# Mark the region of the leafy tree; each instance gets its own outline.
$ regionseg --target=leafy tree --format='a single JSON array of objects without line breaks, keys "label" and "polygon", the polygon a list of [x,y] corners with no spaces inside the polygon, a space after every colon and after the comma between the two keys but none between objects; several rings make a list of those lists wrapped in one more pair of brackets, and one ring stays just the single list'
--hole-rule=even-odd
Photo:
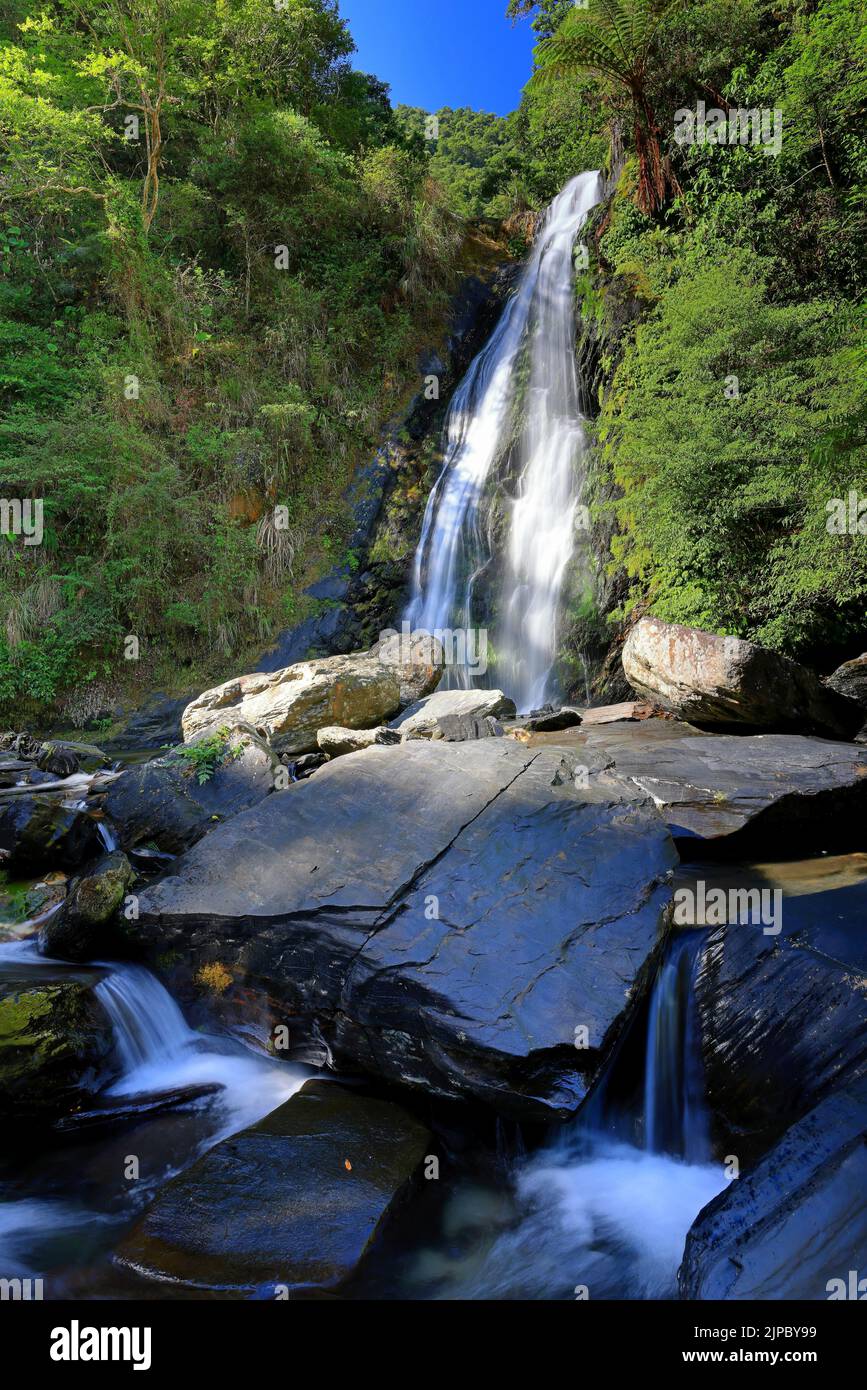
[{"label": "leafy tree", "polygon": [[[461,235],[419,152],[395,124],[385,84],[351,69],[352,40],[333,0],[236,0],[97,1],[87,6],[64,0],[46,8],[15,0],[0,25],[0,494],[45,499],[45,539],[39,548],[0,537],[0,704],[14,706],[18,720],[59,701],[76,721],[104,708],[119,685],[170,681],[191,664],[205,682],[244,650],[253,655],[293,609],[330,543],[338,551],[351,527],[343,497],[354,468],[374,447],[380,422],[413,385],[418,339],[431,335],[452,279]],[[141,663],[123,662],[122,636],[140,638]],[[273,524],[278,501],[292,517],[288,531]],[[130,115],[139,117],[139,143],[126,138]]]},{"label": "leafy tree", "polygon": [[574,5],[574,0],[510,0],[507,12],[507,16],[515,20],[533,15],[533,27],[543,38],[551,36],[558,28]]}]

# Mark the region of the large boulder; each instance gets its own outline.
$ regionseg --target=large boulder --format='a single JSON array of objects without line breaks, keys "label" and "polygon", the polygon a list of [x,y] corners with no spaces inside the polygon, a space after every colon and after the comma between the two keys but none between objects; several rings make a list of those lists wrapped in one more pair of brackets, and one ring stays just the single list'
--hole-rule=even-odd
[{"label": "large boulder", "polygon": [[122,1245],[115,1259],[143,1276],[202,1289],[237,1289],[272,1297],[285,1290],[331,1289],[343,1283],[359,1264],[430,1151],[431,1137],[425,1126],[391,1100],[373,1098],[331,1082],[313,1081],[258,1124],[221,1142],[184,1173],[163,1188],[142,1221]]},{"label": "large boulder", "polygon": [[[165,853],[179,854],[220,823],[258,803],[276,788],[280,762],[268,745],[251,727],[242,725],[222,731],[215,742],[213,735],[200,735],[191,748],[183,747],[146,763],[130,767],[113,783],[104,800],[104,811],[125,849],[148,843]],[[207,762],[200,761],[193,750],[205,740],[212,755]]]},{"label": "large boulder", "polygon": [[183,730],[186,741],[205,731],[212,732],[227,724],[247,723],[262,733],[279,753],[291,756],[317,751],[317,730],[329,726],[360,728],[374,727],[394,715],[402,705],[399,669],[384,664],[368,654],[357,656],[339,656],[306,662],[269,674],[264,672],[236,678],[202,694],[183,711]]},{"label": "large boulder", "polygon": [[704,726],[737,725],[758,729],[792,730],[844,738],[854,737],[863,722],[863,712],[834,690],[826,688],[812,672],[777,653],[735,637],[724,637],[652,618],[642,618],[631,631],[622,651],[623,670],[634,690],[684,720]]},{"label": "large boulder", "polygon": [[825,684],[840,695],[854,701],[863,711],[867,711],[867,652],[859,657],[844,663],[827,678]]},{"label": "large boulder", "polygon": [[17,794],[0,803],[0,850],[6,851],[5,863],[16,872],[26,873],[48,867],[74,868],[99,851],[101,843],[95,820],[85,812],[73,806],[66,805],[51,794],[36,792]]},{"label": "large boulder", "polygon": [[443,739],[454,742],[466,741],[494,735],[500,732],[495,721],[514,718],[516,713],[514,702],[497,690],[473,690],[439,691],[417,702],[392,721],[390,728],[397,730],[404,739]]},{"label": "large boulder", "polygon": [[666,829],[649,803],[625,801],[611,788],[582,790],[561,773],[562,750],[528,750],[504,738],[467,744],[410,742],[393,749],[375,747],[330,763],[312,779],[237,817],[196,845],[167,878],[142,893],[136,930],[154,958],[173,950],[189,973],[216,958],[285,1008],[285,1018],[308,1028],[315,1020],[338,1061],[445,1097],[479,1097],[512,1114],[533,1118],[575,1111],[623,1025],[654,964],[671,897],[669,876],[677,857]]},{"label": "large boulder", "polygon": [[401,705],[408,706],[433,693],[441,682],[445,669],[445,653],[442,644],[433,636],[424,632],[408,634],[391,631],[383,634],[368,654],[395,671],[399,677]]},{"label": "large boulder", "polygon": [[32,970],[3,968],[0,972],[0,1114],[18,1119],[52,1120],[71,1113],[88,1100],[97,1089],[111,1078],[109,1070],[114,1044],[110,1024],[93,993],[94,980],[55,972],[48,966],[38,966]]},{"label": "large boulder", "polygon": [[827,1098],[792,1129],[752,1172],[742,1175],[703,1210],[688,1234],[679,1279],[681,1297],[696,1300],[820,1300],[867,1297],[864,1260],[867,1241],[867,1082],[863,1079]]},{"label": "large boulder", "polygon": [[80,877],[71,883],[68,895],[58,912],[51,915],[40,929],[40,949],[46,956],[73,961],[86,961],[115,950],[120,938],[114,924],[135,875],[124,853],[114,852],[102,857]]},{"label": "large boulder", "polygon": [[724,1152],[735,1154],[746,1164],[765,1152],[792,1122],[807,1114],[833,1091],[867,1074],[867,996],[863,985],[867,967],[867,882],[834,891],[783,899],[778,917],[779,935],[767,935],[760,920],[715,927],[708,933],[696,982],[697,1017],[701,1033],[708,1097]]},{"label": "large boulder", "polygon": [[862,848],[864,815],[867,811],[867,750],[855,745],[786,734],[749,736],[702,734],[671,721],[652,721],[589,732],[583,746],[599,758],[608,758],[611,781],[634,785],[639,796],[651,796],[677,839],[697,838],[729,854],[779,850],[785,854]]}]

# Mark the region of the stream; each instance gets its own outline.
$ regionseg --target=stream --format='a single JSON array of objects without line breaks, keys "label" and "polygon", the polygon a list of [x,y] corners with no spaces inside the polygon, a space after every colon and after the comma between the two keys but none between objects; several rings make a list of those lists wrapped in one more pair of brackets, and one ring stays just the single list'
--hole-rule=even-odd
[{"label": "stream", "polygon": [[[0,976],[12,974],[15,978],[99,974],[94,993],[111,1022],[120,1074],[99,1097],[105,1104],[105,1126],[96,1123],[19,1141],[4,1142],[0,1165],[0,1265],[7,1277],[74,1271],[105,1259],[118,1239],[162,1184],[223,1138],[249,1126],[289,1099],[314,1072],[257,1054],[238,1039],[190,1030],[177,1004],[152,973],[140,965],[121,963],[76,968],[41,957],[34,941],[0,944]],[[149,1115],[147,1105],[189,1087],[204,1093],[188,1107]],[[130,1156],[138,1160],[139,1178],[126,1178]],[[123,1103],[125,1117],[113,1121],[111,1108]]]},{"label": "stream", "polygon": [[[626,1041],[581,1116],[529,1158],[500,1153],[495,1185],[458,1181],[438,1215],[440,1229],[408,1259],[395,1258],[396,1287],[407,1296],[449,1298],[567,1297],[574,1286],[590,1280],[595,1296],[670,1297],[686,1231],[699,1210],[723,1185],[721,1166],[709,1163],[690,1008],[689,978],[701,932],[688,932],[675,940],[658,975],[648,1010],[645,1087],[637,1107],[620,1096],[637,1050]],[[219,1087],[189,1110],[126,1119],[95,1139],[83,1128],[42,1156],[17,1153],[16,1176],[4,1172],[0,1210],[0,1264],[19,1276],[62,1270],[76,1289],[75,1269],[99,1264],[160,1185],[218,1141],[250,1125],[291,1097],[314,1072],[257,1055],[236,1040],[193,1032],[170,996],[152,973],[140,965],[99,963],[95,994],[111,1022],[122,1075],[102,1092],[103,1102],[143,1102],[190,1087]],[[34,944],[23,942],[0,947],[0,970],[51,972],[73,969],[40,957]],[[131,1155],[138,1159],[144,1181],[124,1181],[124,1164]],[[468,1246],[463,1255],[454,1255],[454,1244]]]},{"label": "stream", "polygon": [[[345,1298],[476,1299],[549,1299],[604,1298],[672,1298],[687,1231],[703,1206],[727,1185],[724,1167],[710,1144],[692,984],[704,930],[693,926],[672,935],[653,984],[576,1119],[545,1134],[500,1122],[492,1139],[488,1121],[466,1113],[448,1183],[427,1184],[344,1290]],[[215,1144],[276,1110],[320,1070],[270,1058],[252,1047],[247,1037],[192,1029],[170,994],[146,967],[124,962],[73,966],[41,957],[34,939],[0,944],[0,978],[87,977],[112,1027],[118,1074],[102,1091],[86,1124],[4,1135],[0,1164],[0,1264],[6,1277],[51,1276],[52,1297],[158,1296],[111,1263],[111,1253],[161,1186]],[[867,856],[853,855],[762,865],[763,876],[790,895],[864,881]],[[723,871],[726,883],[753,882],[756,866],[728,864]],[[446,1114],[441,1132],[452,1145],[454,1119]],[[683,882],[705,869],[684,864],[679,876]],[[126,1177],[130,1157],[137,1159],[139,1178]],[[186,1296],[183,1289],[163,1288],[162,1297]]]}]

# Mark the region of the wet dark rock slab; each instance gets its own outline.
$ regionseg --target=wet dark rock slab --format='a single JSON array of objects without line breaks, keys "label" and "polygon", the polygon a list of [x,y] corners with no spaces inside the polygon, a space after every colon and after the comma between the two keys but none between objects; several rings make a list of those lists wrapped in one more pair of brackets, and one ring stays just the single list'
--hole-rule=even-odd
[{"label": "wet dark rock slab", "polygon": [[[670,901],[675,849],[653,807],[607,788],[580,790],[560,777],[561,750],[528,750],[505,738],[462,744],[416,742],[349,755],[217,830],[176,864],[172,875],[141,894],[138,933],[152,956],[176,950],[192,971],[200,961],[218,958],[282,1004],[293,1019],[315,1019],[339,1061],[445,1097],[479,1097],[514,1115],[536,1118],[574,1111],[620,1030],[654,962]],[[587,1027],[589,1047],[575,1048],[576,1028]]]},{"label": "wet dark rock slab", "polygon": [[727,853],[747,855],[752,847],[789,853],[862,848],[867,807],[867,750],[856,745],[794,735],[707,735],[662,720],[615,730],[588,732],[585,748],[610,759],[609,776],[633,784],[640,795],[652,797],[675,837],[725,841]]},{"label": "wet dark rock slab", "polygon": [[291,1290],[337,1287],[353,1273],[430,1152],[431,1137],[425,1126],[394,1102],[365,1095],[332,1082],[313,1081],[260,1123],[218,1144],[186,1172],[168,1184],[118,1252],[116,1260],[145,1276],[205,1288],[234,1288],[274,1295],[281,1285]]},{"label": "wet dark rock slab", "polygon": [[73,868],[100,850],[101,844],[96,823],[89,815],[50,796],[35,793],[18,795],[0,805],[0,850],[5,851],[4,862],[14,870],[24,872],[56,867]]},{"label": "wet dark rock slab", "polygon": [[[867,1080],[863,1079],[830,1096],[793,1127],[753,1171],[740,1177],[703,1210],[688,1235],[679,1280],[681,1297],[696,1300],[820,1300],[864,1297],[867,1286],[859,1290],[867,1247]],[[855,1291],[849,1271],[855,1271]]]},{"label": "wet dark rock slab", "polygon": [[720,926],[709,933],[696,985],[709,1101],[728,1151],[749,1161],[765,1151],[788,1127],[833,1091],[867,1074],[867,884],[783,900],[780,936],[765,935],[761,925]]},{"label": "wet dark rock slab", "polygon": [[200,782],[192,765],[174,753],[127,769],[112,785],[104,801],[104,812],[117,832],[120,843],[125,849],[148,843],[164,853],[177,854],[193,844],[216,825],[253,806],[273,791],[277,760],[261,739],[242,732],[239,726],[227,739],[227,756],[206,781]]},{"label": "wet dark rock slab", "polygon": [[309,616],[295,627],[280,634],[275,645],[256,660],[255,672],[275,672],[316,656],[348,653],[362,644],[363,636],[360,623],[346,603],[327,605],[320,613]]},{"label": "wet dark rock slab", "polygon": [[129,718],[122,729],[110,742],[111,750],[119,752],[130,750],[156,750],[174,746],[182,741],[181,717],[192,696],[172,697],[156,694],[138,711]]}]

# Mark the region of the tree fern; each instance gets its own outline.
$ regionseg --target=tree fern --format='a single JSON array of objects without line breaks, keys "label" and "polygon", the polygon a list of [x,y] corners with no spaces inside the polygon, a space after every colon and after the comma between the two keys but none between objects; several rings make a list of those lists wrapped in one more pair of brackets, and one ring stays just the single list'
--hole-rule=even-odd
[{"label": "tree fern", "polygon": [[591,0],[590,8],[572,10],[554,35],[542,41],[539,47],[541,63],[532,81],[543,83],[585,73],[601,77],[627,93],[633,109],[635,145],[640,167],[638,201],[643,211],[652,212],[662,205],[669,190],[676,186],[668,161],[663,159],[658,129],[648,95],[649,77],[652,72],[655,41],[660,24],[686,0]]}]

